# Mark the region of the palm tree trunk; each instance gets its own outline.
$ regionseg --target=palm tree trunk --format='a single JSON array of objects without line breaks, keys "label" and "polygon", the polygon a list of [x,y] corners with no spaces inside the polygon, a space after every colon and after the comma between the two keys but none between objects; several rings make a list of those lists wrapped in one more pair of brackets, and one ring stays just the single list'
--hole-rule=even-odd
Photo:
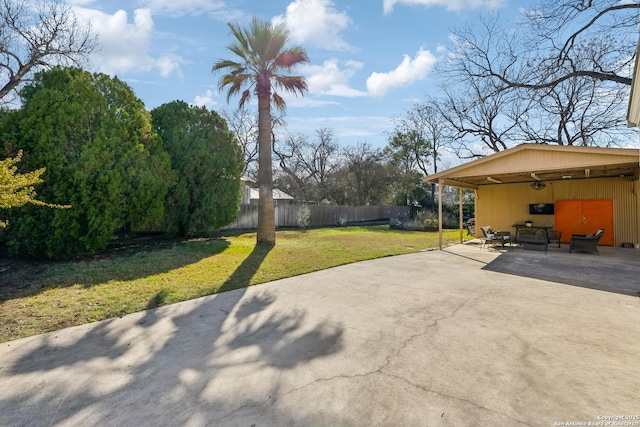
[{"label": "palm tree trunk", "polygon": [[258,135],[259,156],[258,161],[259,201],[257,238],[257,244],[264,245],[274,245],[276,242],[275,225],[275,214],[273,196],[272,160],[271,137],[271,130],[270,99],[269,94],[264,95],[258,94],[258,112],[259,116]]}]

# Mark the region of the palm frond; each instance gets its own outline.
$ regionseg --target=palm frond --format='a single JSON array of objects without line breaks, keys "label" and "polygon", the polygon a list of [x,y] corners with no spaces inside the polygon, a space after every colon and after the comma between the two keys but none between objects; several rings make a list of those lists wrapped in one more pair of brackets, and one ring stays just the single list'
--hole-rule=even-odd
[{"label": "palm frond", "polygon": [[280,26],[274,27],[272,32],[271,37],[265,47],[264,53],[265,57],[269,59],[269,64],[271,65],[275,63],[277,59],[285,49],[288,42],[288,33],[285,26]]},{"label": "palm frond", "polygon": [[301,76],[293,76],[277,75],[279,76],[273,76],[276,88],[284,90],[291,93],[303,95],[308,89],[307,83],[305,79]]},{"label": "palm frond", "polygon": [[[236,40],[240,44],[235,46],[240,50],[244,50],[245,52],[249,52],[249,44],[247,38],[244,33],[242,28],[237,24],[231,23],[227,23],[230,29],[232,34]],[[235,44],[233,44],[227,47],[228,49]],[[241,56],[243,55],[238,55]]]},{"label": "palm frond", "polygon": [[300,64],[309,62],[309,59],[305,51],[299,47],[295,47],[297,48],[292,48],[280,53],[274,62],[274,65],[279,68],[283,68],[289,70],[294,68]]},{"label": "palm frond", "polygon": [[275,91],[272,95],[272,101],[274,106],[280,111],[284,111],[286,108],[286,104],[283,98],[276,92]]},{"label": "palm frond", "polygon": [[242,109],[247,101],[250,99],[251,95],[250,90],[246,89],[242,94],[241,98],[239,102],[239,108]]},{"label": "palm frond", "polygon": [[232,69],[236,69],[243,68],[242,64],[229,60],[219,60],[219,61],[215,63],[212,67],[212,72],[214,72],[227,68]]}]

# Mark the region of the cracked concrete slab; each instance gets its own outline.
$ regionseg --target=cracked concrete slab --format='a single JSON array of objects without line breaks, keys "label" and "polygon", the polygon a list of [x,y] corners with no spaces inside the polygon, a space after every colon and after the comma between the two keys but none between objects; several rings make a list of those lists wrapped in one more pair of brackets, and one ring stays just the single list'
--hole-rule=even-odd
[{"label": "cracked concrete slab", "polygon": [[[544,254],[515,250],[502,252],[458,244],[443,251],[431,251],[354,264],[25,339],[0,344],[0,426],[283,426],[459,426],[463,425],[550,426],[568,422],[597,422],[601,416],[638,414],[640,386],[640,298],[615,290],[610,268],[597,279],[591,272],[589,286],[570,286],[568,266]],[[509,272],[508,260],[525,265],[529,255],[533,264],[545,264],[544,278]],[[558,281],[549,280],[553,268],[561,268]]]}]

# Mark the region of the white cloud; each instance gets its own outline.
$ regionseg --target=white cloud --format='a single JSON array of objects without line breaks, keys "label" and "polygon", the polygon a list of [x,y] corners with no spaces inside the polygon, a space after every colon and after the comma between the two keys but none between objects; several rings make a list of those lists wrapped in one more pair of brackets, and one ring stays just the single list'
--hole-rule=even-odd
[{"label": "white cloud", "polygon": [[150,57],[149,52],[150,42],[154,27],[153,18],[149,9],[135,9],[132,23],[128,23],[128,16],[126,11],[120,10],[111,15],[95,9],[81,8],[76,8],[75,11],[78,17],[89,22],[99,38],[99,50],[94,55],[92,60],[102,73],[113,74],[128,72],[146,72],[156,69],[164,78],[174,73],[180,75],[180,58],[170,53],[166,53],[156,58]]},{"label": "white cloud", "polygon": [[326,95],[346,97],[354,97],[365,96],[367,93],[349,87],[348,82],[358,69],[362,69],[362,63],[355,61],[349,61],[345,63],[347,69],[340,69],[338,59],[331,59],[326,61],[321,65],[308,65],[301,68],[301,72],[307,75],[306,79],[309,89],[309,93],[315,95]]},{"label": "white cloud", "polygon": [[153,61],[155,62],[155,68],[158,68],[162,77],[167,77],[174,73],[181,75],[179,60],[170,55],[165,55]]},{"label": "white cloud", "polygon": [[286,15],[279,15],[273,18],[272,23],[277,24],[285,23],[293,40],[300,44],[308,44],[330,50],[345,51],[353,51],[352,47],[341,38],[340,32],[345,29],[351,24],[351,20],[346,13],[335,11],[332,0],[295,0],[287,6]]},{"label": "white cloud", "polygon": [[500,7],[504,4],[505,0],[383,0],[383,8],[385,15],[391,12],[396,4],[415,5],[420,5],[425,7],[438,6],[446,7],[449,10],[463,10],[483,7],[492,8],[496,8]]},{"label": "white cloud", "polygon": [[224,2],[213,0],[182,0],[178,1],[174,0],[139,0],[138,4],[145,8],[151,9],[154,14],[176,17],[191,15],[195,15],[210,14],[210,15],[223,14],[228,12]]},{"label": "white cloud", "polygon": [[206,90],[206,94],[196,96],[191,104],[200,107],[206,107],[212,109],[218,103],[214,99],[215,93],[211,90]]},{"label": "white cloud", "polygon": [[[299,132],[309,134],[314,134],[317,129],[326,127],[331,128],[339,142],[343,146],[355,145],[359,142],[377,138],[393,128],[393,124],[389,116],[357,115],[350,116],[346,115],[314,117],[297,117],[293,115],[286,118],[289,131],[293,133]],[[377,148],[382,148],[383,144]]]},{"label": "white cloud", "polygon": [[392,89],[398,87],[406,86],[424,78],[427,74],[434,66],[437,60],[433,54],[429,51],[421,48],[412,60],[408,55],[404,55],[403,61],[395,70],[385,73],[372,73],[366,83],[369,94],[373,96],[383,96]]},{"label": "white cloud", "polygon": [[314,108],[332,106],[338,106],[342,104],[336,101],[331,101],[315,99],[308,96],[303,97],[298,95],[298,96],[291,94],[284,94],[282,95],[285,100],[287,108]]}]

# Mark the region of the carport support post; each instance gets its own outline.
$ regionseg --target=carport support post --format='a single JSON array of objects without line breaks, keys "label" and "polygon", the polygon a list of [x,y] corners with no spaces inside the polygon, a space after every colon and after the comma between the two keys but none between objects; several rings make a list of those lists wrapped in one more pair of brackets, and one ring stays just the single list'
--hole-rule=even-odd
[{"label": "carport support post", "polygon": [[462,187],[459,187],[459,220],[460,240],[460,244],[464,243],[463,242],[463,191]]},{"label": "carport support post", "polygon": [[439,250],[442,250],[443,246],[443,240],[442,236],[443,230],[443,220],[442,222],[443,214],[443,188],[444,184],[442,179],[438,179],[438,206],[439,228]]}]

